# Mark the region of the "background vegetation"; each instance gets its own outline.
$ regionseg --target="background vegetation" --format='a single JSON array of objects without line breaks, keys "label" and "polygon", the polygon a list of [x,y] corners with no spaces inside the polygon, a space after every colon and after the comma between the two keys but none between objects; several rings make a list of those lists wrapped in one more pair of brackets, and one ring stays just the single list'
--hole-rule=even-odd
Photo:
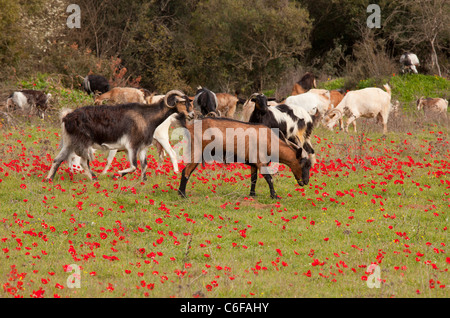
[{"label": "background vegetation", "polygon": [[[366,26],[368,0],[279,0],[201,0],[76,1],[81,7],[81,29],[69,29],[66,25],[68,0],[0,1],[0,104],[17,88],[41,89],[52,94],[52,107],[45,119],[13,114],[10,121],[0,120],[0,297],[210,297],[373,297],[448,298],[450,290],[448,244],[448,230],[450,153],[448,119],[426,118],[415,107],[415,100],[421,95],[450,98],[449,1],[410,0],[376,1],[382,9],[382,28],[369,30]],[[321,89],[354,89],[390,83],[393,95],[402,105],[401,111],[389,117],[388,135],[381,137],[381,126],[373,120],[358,119],[358,132],[329,131],[320,125],[314,128],[312,140],[318,158],[307,187],[297,187],[288,168],[281,166],[273,181],[281,200],[270,200],[264,178],[259,178],[256,198],[248,198],[250,173],[247,166],[214,164],[196,170],[189,181],[186,200],[177,195],[180,177],[174,174],[168,157],[158,165],[155,148],[148,152],[148,182],[141,182],[140,171],[115,180],[114,173],[128,166],[126,155],[118,153],[107,176],[91,182],[82,174],[71,175],[64,162],[52,183],[43,182],[61,141],[57,109],[92,104],[92,98],[80,90],[81,77],[91,72],[106,75],[113,85],[141,86],[161,93],[176,87],[192,94],[197,85],[204,85],[215,91],[240,92],[244,97],[257,90],[281,98],[289,94],[293,84],[306,70],[316,73]],[[399,57],[405,51],[414,51],[422,61],[419,74],[400,74]],[[70,264],[80,265],[81,288],[69,288]],[[368,288],[371,263],[380,266],[380,288]],[[98,152],[92,164],[93,171],[103,171],[105,154]]]},{"label": "background vegetation", "polygon": [[322,80],[343,76],[346,89],[354,88],[362,78],[389,76],[399,73],[399,56],[406,51],[414,51],[421,61],[420,73],[448,77],[450,62],[450,5],[445,0],[413,0],[375,1],[381,8],[381,28],[370,29],[366,26],[368,0],[300,0],[292,1],[248,0],[209,0],[138,0],[130,3],[118,0],[79,0],[81,11],[81,28],[69,29],[66,25],[68,0],[44,0],[24,1],[0,0],[0,74],[2,81],[13,81],[37,72],[57,74],[66,87],[76,87],[87,73],[102,73],[115,84],[130,84],[139,85],[154,91],[164,92],[175,87],[191,91],[198,85],[204,85],[215,91],[250,93],[254,91],[273,90],[275,94],[285,97],[292,84],[306,71],[313,71]]}]

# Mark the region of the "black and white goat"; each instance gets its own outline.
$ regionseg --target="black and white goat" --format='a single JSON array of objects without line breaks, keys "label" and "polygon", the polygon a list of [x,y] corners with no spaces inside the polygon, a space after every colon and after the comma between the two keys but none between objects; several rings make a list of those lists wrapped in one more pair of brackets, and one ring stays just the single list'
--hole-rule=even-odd
[{"label": "black and white goat", "polygon": [[12,93],[8,98],[6,104],[7,112],[17,107],[22,111],[32,114],[36,112],[40,118],[44,118],[46,110],[50,107],[48,103],[51,97],[50,93],[46,94],[45,92],[37,90],[20,90]]},{"label": "black and white goat", "polygon": [[420,64],[419,60],[416,54],[410,53],[408,52],[403,54],[400,58],[400,62],[402,65],[402,72],[404,73],[407,71],[411,71],[415,73],[416,74],[418,73],[417,68]]},{"label": "black and white goat", "polygon": [[194,108],[200,109],[203,116],[217,117],[221,116],[217,109],[218,103],[217,97],[215,93],[204,87],[198,87],[193,102]]},{"label": "black and white goat", "polygon": [[108,80],[103,76],[99,75],[91,74],[92,75],[87,75],[84,79],[83,84],[83,88],[89,95],[94,94],[94,95],[99,93],[102,94],[108,92],[110,89],[110,85]]},{"label": "black and white goat", "polygon": [[255,108],[249,120],[250,123],[260,123],[272,128],[278,128],[287,139],[297,145],[304,148],[313,164],[315,163],[315,153],[310,140],[312,130],[320,116],[318,111],[312,117],[304,108],[298,107],[294,107],[284,104],[279,104],[275,106],[268,106],[268,102],[267,97],[263,94],[254,93],[251,99],[255,104]]},{"label": "black and white goat", "polygon": [[189,98],[182,92],[174,90],[167,93],[163,99],[155,105],[148,105],[135,103],[115,105],[86,106],[73,110],[63,110],[61,114],[62,138],[62,149],[55,159],[48,174],[47,179],[52,180],[60,164],[74,154],[81,157],[80,164],[83,169],[90,179],[96,178],[89,166],[89,162],[93,160],[93,149],[127,151],[131,167],[118,172],[121,176],[134,172],[137,168],[137,162],[138,156],[141,164],[142,180],[146,179],[145,173],[147,166],[146,153],[153,140],[156,128],[168,119],[172,114],[177,114],[177,120],[183,121],[194,116]]}]

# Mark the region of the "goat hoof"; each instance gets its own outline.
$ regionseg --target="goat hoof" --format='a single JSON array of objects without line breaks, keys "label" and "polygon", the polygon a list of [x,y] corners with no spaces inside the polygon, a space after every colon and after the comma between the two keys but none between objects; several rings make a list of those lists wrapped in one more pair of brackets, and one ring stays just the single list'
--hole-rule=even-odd
[{"label": "goat hoof", "polygon": [[281,197],[276,194],[272,194],[271,197],[273,199],[282,199],[282,197]]},{"label": "goat hoof", "polygon": [[256,197],[257,196],[255,192],[250,192],[249,196],[252,197]]},{"label": "goat hoof", "polygon": [[187,198],[186,194],[184,193],[186,192],[178,191],[179,196],[181,196],[183,198]]}]

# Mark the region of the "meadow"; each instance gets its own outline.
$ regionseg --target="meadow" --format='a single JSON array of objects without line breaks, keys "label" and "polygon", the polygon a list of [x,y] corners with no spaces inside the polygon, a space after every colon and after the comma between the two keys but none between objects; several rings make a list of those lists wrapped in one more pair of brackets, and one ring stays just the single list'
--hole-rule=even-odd
[{"label": "meadow", "polygon": [[[450,154],[448,121],[424,117],[413,108],[412,99],[400,95],[398,82],[393,89],[403,106],[403,111],[389,121],[388,134],[382,137],[382,128],[372,120],[358,119],[358,132],[330,131],[321,126],[314,128],[312,140],[317,156],[317,163],[311,170],[310,184],[299,188],[290,170],[282,165],[274,177],[274,185],[281,200],[271,199],[264,179],[260,175],[255,199],[250,197],[250,169],[242,164],[208,164],[198,167],[188,183],[186,200],[177,195],[180,176],[174,173],[168,157],[159,165],[155,147],[148,152],[148,181],[141,182],[140,171],[117,179],[113,174],[128,164],[124,153],[117,154],[109,174],[91,182],[83,173],[70,174],[67,165],[63,163],[52,183],[44,180],[57,151],[60,135],[56,109],[45,119],[16,117],[15,125],[2,124],[0,144],[0,297],[153,298],[163,297],[188,298],[317,298],[446,298],[450,296],[448,220],[450,203]],[[73,107],[91,101],[76,91],[54,88],[60,105]],[[91,165],[96,172],[102,172],[107,154],[99,152]]]}]

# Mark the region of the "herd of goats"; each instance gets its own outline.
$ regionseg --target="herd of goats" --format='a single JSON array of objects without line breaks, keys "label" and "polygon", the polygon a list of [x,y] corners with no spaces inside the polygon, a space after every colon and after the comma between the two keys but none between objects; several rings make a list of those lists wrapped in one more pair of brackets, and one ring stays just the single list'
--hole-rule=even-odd
[{"label": "herd of goats", "polygon": [[[279,102],[268,98],[263,94],[255,93],[245,100],[226,93],[215,93],[204,87],[199,87],[195,96],[189,96],[178,90],[172,90],[163,95],[152,94],[148,90],[129,87],[110,87],[108,80],[100,75],[89,75],[84,78],[83,89],[89,94],[94,94],[94,105],[60,110],[60,116],[62,132],[59,153],[55,158],[46,179],[52,181],[61,163],[67,161],[72,170],[76,169],[83,170],[91,180],[96,178],[89,164],[96,150],[108,151],[107,163],[102,175],[108,171],[117,151],[127,151],[130,167],[118,172],[121,177],[136,170],[140,160],[142,181],[146,181],[147,150],[154,141],[161,161],[166,152],[171,160],[174,172],[178,172],[177,155],[169,142],[169,128],[176,124],[188,131],[189,157],[182,172],[178,193],[186,197],[186,185],[190,176],[199,164],[207,161],[207,150],[211,151],[216,161],[218,153],[224,163],[241,162],[251,166],[251,183],[250,196],[255,196],[255,186],[260,172],[268,184],[271,198],[279,198],[274,189],[271,174],[268,167],[273,160],[289,167],[300,187],[308,184],[310,169],[315,163],[315,154],[310,139],[313,128],[320,123],[332,130],[336,124],[347,132],[351,123],[356,133],[356,119],[361,117],[376,118],[383,126],[383,133],[386,134],[389,114],[396,111],[399,101],[391,103],[391,88],[387,83],[381,88],[373,87],[351,91],[317,89],[315,76],[308,72],[295,84],[289,97]],[[12,93],[6,103],[7,110],[18,108],[24,111],[33,111],[43,118],[51,95],[38,90],[23,90]],[[420,98],[417,102],[418,109],[447,115],[448,101],[440,98]],[[238,119],[235,111],[239,104],[243,105]],[[409,63],[410,70],[416,72],[414,65]],[[223,149],[216,149],[220,144]]]}]

